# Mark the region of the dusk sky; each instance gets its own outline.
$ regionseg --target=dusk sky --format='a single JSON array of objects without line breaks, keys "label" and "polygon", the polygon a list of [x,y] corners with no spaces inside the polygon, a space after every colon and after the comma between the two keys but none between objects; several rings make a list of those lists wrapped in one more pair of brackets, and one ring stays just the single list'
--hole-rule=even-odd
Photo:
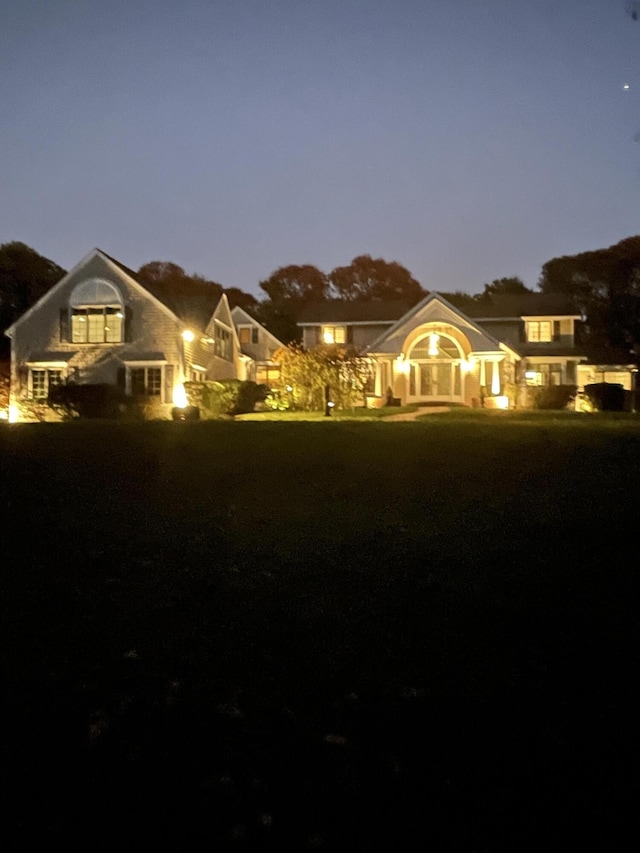
[{"label": "dusk sky", "polygon": [[96,245],[134,269],[151,260],[168,260],[222,283],[259,294],[258,283],[280,265],[312,263],[327,272],[364,252],[403,263],[427,290],[476,292],[492,279],[515,275],[534,287],[544,262],[554,257],[608,246],[640,231],[640,79],[640,24],[626,12],[627,0],[179,0],[0,0],[0,243],[19,239],[68,269]]}]

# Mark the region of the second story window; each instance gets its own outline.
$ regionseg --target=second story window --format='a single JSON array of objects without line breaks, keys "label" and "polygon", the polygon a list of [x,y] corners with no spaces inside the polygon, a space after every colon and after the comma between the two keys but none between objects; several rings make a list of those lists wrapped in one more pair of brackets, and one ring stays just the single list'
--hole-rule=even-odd
[{"label": "second story window", "polygon": [[321,342],[325,344],[346,344],[346,326],[340,326],[324,325],[321,329]]},{"label": "second story window", "polygon": [[552,341],[553,325],[551,321],[528,321],[526,325],[527,329],[527,342],[537,343],[550,342]]},{"label": "second story window", "polygon": [[228,361],[233,361],[232,346],[232,336],[230,331],[216,324],[214,331],[214,349],[215,355]]},{"label": "second story window", "polygon": [[239,326],[239,339],[241,345],[252,344],[257,344],[259,331],[258,328],[251,326]]},{"label": "second story window", "polygon": [[116,287],[109,282],[98,279],[93,279],[82,283],[74,289],[70,302],[71,326],[71,342],[76,343],[121,343],[124,338],[124,311],[121,297]]}]

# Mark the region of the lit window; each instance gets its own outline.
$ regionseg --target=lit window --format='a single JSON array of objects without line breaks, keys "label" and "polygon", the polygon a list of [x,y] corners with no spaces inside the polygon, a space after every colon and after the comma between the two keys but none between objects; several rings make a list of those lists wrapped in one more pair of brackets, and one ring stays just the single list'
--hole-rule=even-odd
[{"label": "lit window", "polygon": [[321,337],[323,344],[344,344],[346,341],[346,326],[322,326]]},{"label": "lit window", "polygon": [[109,282],[98,279],[93,279],[82,283],[75,288],[70,299],[71,317],[71,339],[73,343],[121,343],[124,338],[124,310],[121,296],[116,287]]},{"label": "lit window", "polygon": [[529,321],[527,324],[527,338],[529,342],[552,342],[552,325],[551,321]]},{"label": "lit window", "polygon": [[256,384],[264,384],[272,386],[278,382],[280,378],[280,374],[281,370],[280,365],[259,365],[256,369]]}]

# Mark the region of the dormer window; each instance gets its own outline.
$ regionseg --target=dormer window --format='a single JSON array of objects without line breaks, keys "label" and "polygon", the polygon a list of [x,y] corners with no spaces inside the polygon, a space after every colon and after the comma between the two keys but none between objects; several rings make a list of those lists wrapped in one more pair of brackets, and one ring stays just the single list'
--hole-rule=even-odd
[{"label": "dormer window", "polygon": [[528,342],[536,343],[549,342],[553,341],[553,323],[550,321],[528,321],[526,325],[527,329],[527,338]]},{"label": "dormer window", "polygon": [[326,325],[322,326],[321,335],[322,344],[345,344],[346,340],[346,330],[345,326],[330,326]]},{"label": "dormer window", "polygon": [[99,279],[93,279],[82,283],[75,288],[70,298],[71,328],[71,339],[73,343],[121,343],[124,338],[124,310],[122,298],[117,288],[109,282]]}]

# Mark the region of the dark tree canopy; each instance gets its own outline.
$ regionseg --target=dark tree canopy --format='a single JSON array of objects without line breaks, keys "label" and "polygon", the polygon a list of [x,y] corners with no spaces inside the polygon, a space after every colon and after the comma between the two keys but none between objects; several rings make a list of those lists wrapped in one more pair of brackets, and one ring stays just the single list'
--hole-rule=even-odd
[{"label": "dark tree canopy", "polygon": [[640,235],[627,238],[608,248],[552,259],[543,265],[539,285],[543,292],[561,293],[570,297],[578,309],[587,316],[590,336],[594,343],[605,344],[637,350],[640,346]]},{"label": "dark tree canopy", "polygon": [[279,304],[284,300],[291,300],[299,302],[318,301],[328,298],[329,294],[329,284],[326,274],[313,265],[306,264],[304,265],[289,265],[278,268],[265,280],[260,282],[259,286],[274,304]]},{"label": "dark tree canopy", "polygon": [[192,318],[195,323],[204,324],[213,312],[223,292],[222,285],[197,274],[188,275],[183,268],[171,262],[161,261],[152,261],[140,267],[137,274],[138,278],[180,314],[184,318]]},{"label": "dark tree canopy", "polygon": [[65,275],[65,270],[49,259],[42,256],[32,248],[21,242],[10,242],[0,245],[0,357],[5,358],[9,351],[9,341],[1,333],[40,298]]},{"label": "dark tree canopy", "polygon": [[232,287],[223,289],[226,295],[231,309],[237,306],[246,310],[250,313],[254,315],[258,301],[254,295],[247,293],[236,287]]},{"label": "dark tree canopy", "polygon": [[331,286],[337,297],[348,301],[363,300],[375,300],[379,301],[404,300],[410,305],[414,305],[425,295],[425,291],[406,268],[395,261],[389,262],[381,258],[374,259],[369,255],[359,255],[347,266],[335,268],[329,275]]},{"label": "dark tree canopy", "polygon": [[520,277],[505,277],[494,280],[490,283],[484,285],[484,290],[480,297],[491,298],[492,296],[509,295],[520,295],[533,293],[533,290],[525,286]]}]

